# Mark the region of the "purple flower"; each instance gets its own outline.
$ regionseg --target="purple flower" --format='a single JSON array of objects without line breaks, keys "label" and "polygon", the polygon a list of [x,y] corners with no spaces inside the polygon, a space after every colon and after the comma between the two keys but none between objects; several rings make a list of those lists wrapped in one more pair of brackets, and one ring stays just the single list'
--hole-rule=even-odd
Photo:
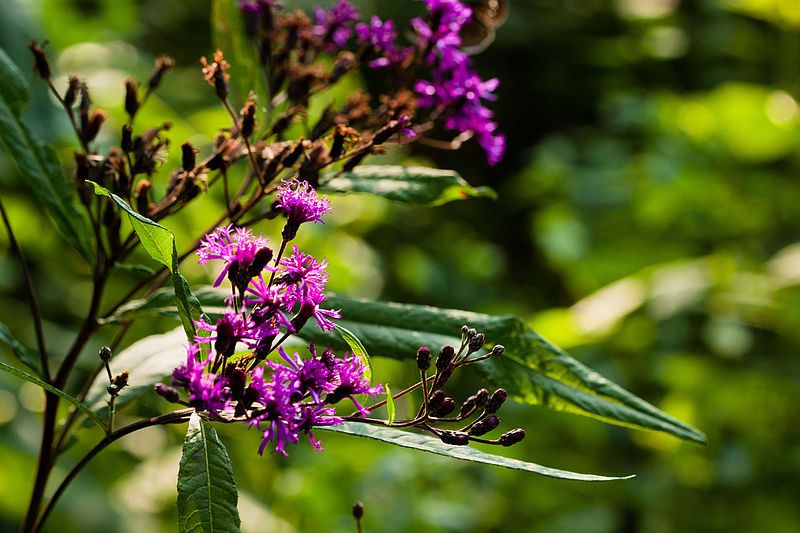
[{"label": "purple flower", "polygon": [[[288,366],[289,371],[287,374],[291,376],[292,385],[304,396],[308,394],[315,403],[321,403],[320,394],[324,392],[331,392],[336,386],[331,382],[332,374],[331,370],[325,365],[323,361],[314,356],[310,359],[302,360],[296,351],[291,358],[281,346],[277,350]],[[269,364],[272,368],[276,368],[282,364],[270,362]],[[314,353],[313,343],[311,346],[312,353]]]},{"label": "purple flower", "polygon": [[247,281],[265,268],[272,255],[271,249],[267,246],[268,240],[261,234],[256,238],[248,228],[234,228],[233,224],[224,227],[217,228],[214,232],[207,234],[200,247],[197,251],[199,258],[198,263],[202,265],[213,259],[222,260],[225,264],[214,284],[214,288],[220,285],[226,274],[234,274],[236,284],[246,286],[247,282],[242,283],[238,282],[239,277]]},{"label": "purple flower", "polygon": [[368,410],[355,399],[354,395],[364,394],[373,397],[385,391],[381,383],[371,388],[368,376],[369,369],[361,358],[354,355],[346,358],[333,358],[333,372],[335,373],[337,386],[328,396],[327,401],[331,403],[337,403],[345,398],[349,398],[363,417],[369,414]]},{"label": "purple flower", "polygon": [[173,370],[172,381],[173,386],[180,386],[189,392],[188,403],[199,410],[204,410],[216,414],[226,409],[230,403],[230,397],[225,378],[204,371],[212,359],[212,357],[201,363],[198,359],[199,350],[194,346],[190,346],[187,352],[187,363]]},{"label": "purple flower", "polygon": [[322,451],[322,445],[321,441],[316,440],[311,431],[314,427],[325,426],[331,426],[341,424],[343,420],[335,415],[335,409],[318,405],[302,406],[296,430],[306,433],[312,446],[318,451]]},{"label": "purple flower", "polygon": [[[261,394],[257,400],[258,406],[248,423],[252,426],[256,426],[263,432],[258,454],[262,454],[269,443],[273,443],[275,452],[286,455],[285,446],[289,443],[297,443],[298,437],[296,425],[296,420],[299,414],[299,408],[292,400],[292,396],[295,389],[287,385],[287,380],[282,378],[282,373],[287,371],[281,368],[273,370],[272,380],[260,387]],[[253,370],[253,381],[263,380],[263,366]]]},{"label": "purple flower", "polygon": [[292,240],[296,235],[297,230],[301,224],[308,222],[323,222],[322,217],[331,210],[327,196],[319,196],[313,187],[305,181],[288,180],[281,183],[277,189],[276,198],[279,207],[286,211],[288,219],[283,231],[283,236],[286,241]]},{"label": "purple flower", "polygon": [[351,27],[351,23],[358,21],[359,17],[357,9],[351,4],[345,0],[339,0],[338,3],[326,10],[320,7],[315,7],[315,19],[316,25],[313,32],[327,41],[330,39],[326,46],[326,51],[335,51],[345,47],[353,32]]},{"label": "purple flower", "polygon": [[382,68],[402,65],[413,52],[413,48],[401,48],[396,45],[397,33],[394,26],[394,22],[390,20],[382,21],[378,16],[372,16],[369,23],[361,23],[356,26],[356,32],[359,44],[369,44],[378,57],[369,61],[367,65],[373,68]]}]

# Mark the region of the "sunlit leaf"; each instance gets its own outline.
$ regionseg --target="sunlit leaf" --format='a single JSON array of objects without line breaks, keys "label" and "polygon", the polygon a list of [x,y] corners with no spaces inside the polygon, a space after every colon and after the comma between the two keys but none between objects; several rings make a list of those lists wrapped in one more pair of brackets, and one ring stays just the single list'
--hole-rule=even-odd
[{"label": "sunlit leaf", "polygon": [[365,377],[371,382],[373,375],[373,369],[372,362],[368,353],[362,342],[358,338],[357,336],[343,326],[337,324],[333,327],[339,335],[347,344],[354,355],[364,360],[368,368],[368,373]]},{"label": "sunlit leaf", "polygon": [[227,451],[211,424],[203,420],[195,413],[190,419],[183,449],[178,476],[178,525],[180,533],[231,533],[238,532],[240,527],[240,519],[237,508],[238,494],[231,463]]},{"label": "sunlit leaf", "polygon": [[194,323],[201,315],[202,309],[198,300],[191,292],[188,282],[180,273],[178,267],[179,263],[177,253],[174,234],[168,229],[145,217],[133,210],[124,199],[93,182],[89,182],[93,185],[96,194],[110,198],[127,214],[130,222],[139,237],[142,246],[153,259],[170,269],[178,310],[187,338],[193,339],[196,333]]},{"label": "sunlit leaf", "polygon": [[[424,306],[354,300],[331,296],[325,304],[340,310],[345,318],[338,322],[356,335],[373,356],[413,359],[419,346],[428,346],[435,350],[445,345],[458,346],[460,327],[465,324],[484,332],[488,341],[505,345],[505,355],[476,365],[495,385],[504,387],[517,400],[558,410],[589,416],[606,422],[635,428],[662,431],[684,439],[705,443],[705,434],[670,416],[592,370],[540,337],[524,320],[514,316],[495,316]],[[297,334],[321,344],[347,349],[337,335],[322,332],[317,328],[304,328]]]},{"label": "sunlit leaf", "polygon": [[452,201],[480,197],[496,198],[495,192],[486,187],[472,187],[455,171],[423,167],[410,167],[386,165],[362,165],[349,172],[332,172],[322,176],[320,180],[320,191],[331,193],[367,193],[384,197],[399,202],[423,205],[439,205]]},{"label": "sunlit leaf", "polygon": [[388,425],[392,425],[396,417],[396,406],[394,401],[393,394],[388,383],[387,382],[384,386],[386,397],[387,421]]},{"label": "sunlit leaf", "polygon": [[634,476],[614,477],[577,473],[551,468],[528,462],[487,453],[470,446],[459,446],[444,444],[437,438],[430,436],[391,428],[376,426],[354,422],[345,422],[339,425],[322,427],[318,429],[369,438],[408,448],[471,462],[505,467],[510,469],[526,471],[553,478],[592,482],[630,479]]}]

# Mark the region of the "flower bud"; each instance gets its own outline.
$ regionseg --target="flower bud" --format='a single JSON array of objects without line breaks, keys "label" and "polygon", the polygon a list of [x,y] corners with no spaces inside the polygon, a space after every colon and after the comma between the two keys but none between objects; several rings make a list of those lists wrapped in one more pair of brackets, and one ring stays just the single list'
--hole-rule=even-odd
[{"label": "flower bud", "polygon": [[428,408],[429,412],[434,412],[442,407],[446,398],[446,394],[440,389],[433,392],[430,397],[428,401]]},{"label": "flower bud", "polygon": [[352,512],[353,515],[356,520],[360,520],[362,518],[364,511],[364,506],[362,502],[358,501],[353,505]]},{"label": "flower bud", "polygon": [[468,416],[475,411],[476,407],[476,403],[477,397],[474,395],[467,398],[462,404],[460,411],[460,417],[464,418]]},{"label": "flower bud", "polygon": [[500,420],[497,416],[492,415],[475,423],[469,432],[470,435],[477,436],[481,436],[493,430],[499,426]]},{"label": "flower bud", "polygon": [[476,401],[476,407],[479,408],[483,407],[487,403],[489,396],[488,390],[484,388],[477,390],[475,395]]},{"label": "flower bud", "polygon": [[179,394],[177,390],[171,387],[167,386],[162,383],[158,383],[154,385],[154,390],[158,395],[162,397],[167,401],[171,403],[178,403],[180,399]]},{"label": "flower bud", "polygon": [[516,428],[504,434],[500,437],[499,442],[502,446],[511,446],[521,441],[525,438],[525,434],[524,430],[520,428]]},{"label": "flower bud", "polygon": [[136,189],[136,207],[138,212],[146,216],[148,215],[150,208],[149,195],[152,188],[152,184],[149,180],[143,179],[138,182]]},{"label": "flower bud", "polygon": [[252,263],[248,270],[248,274],[251,279],[261,273],[273,257],[273,250],[265,245],[257,250]]},{"label": "flower bud", "polygon": [[125,80],[125,110],[131,119],[131,121],[138,111],[140,104],[138,97],[138,88],[136,82],[129,78]]},{"label": "flower bud", "polygon": [[476,334],[470,338],[468,346],[468,353],[472,353],[480,350],[483,346],[485,342],[485,334],[481,332]]},{"label": "flower bud", "polygon": [[503,355],[505,350],[504,346],[500,344],[496,344],[492,349],[490,353],[490,356],[494,357],[498,357]]},{"label": "flower bud", "polygon": [[255,118],[256,108],[254,98],[251,92],[251,96],[246,103],[240,113],[242,117],[241,133],[243,137],[248,138],[253,134],[255,123]]},{"label": "flower bud", "polygon": [[440,406],[436,409],[429,409],[431,415],[438,418],[445,417],[451,413],[452,413],[456,405],[454,399],[450,397],[445,397]]},{"label": "flower bud", "polygon": [[99,354],[100,359],[104,362],[108,362],[111,359],[112,355],[112,351],[110,347],[106,346],[102,346],[100,349]]},{"label": "flower bud", "polygon": [[490,413],[489,414],[497,412],[507,398],[508,394],[504,389],[500,388],[495,391],[491,396],[488,401],[485,408],[486,413]]},{"label": "flower bud", "polygon": [[438,435],[441,441],[446,444],[463,446],[469,444],[469,435],[465,432],[459,431],[455,431],[443,430]]},{"label": "flower bud", "polygon": [[87,143],[93,141],[99,132],[99,130],[102,125],[107,119],[107,113],[101,109],[96,109],[83,130],[82,135],[83,140]]},{"label": "flower bud", "polygon": [[449,366],[453,359],[455,354],[455,349],[451,346],[444,346],[440,352],[437,359],[436,363],[436,367],[438,371],[443,371]]},{"label": "flower bud", "polygon": [[430,367],[431,361],[430,349],[424,346],[419,348],[418,353],[417,351],[416,361],[418,369],[425,373]]}]

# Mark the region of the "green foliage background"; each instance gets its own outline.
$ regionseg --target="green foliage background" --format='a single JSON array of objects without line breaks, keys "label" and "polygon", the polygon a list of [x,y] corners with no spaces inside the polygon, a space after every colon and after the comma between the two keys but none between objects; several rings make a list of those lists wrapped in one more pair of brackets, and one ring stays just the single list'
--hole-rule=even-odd
[{"label": "green foliage background", "polygon": [[[492,47],[475,59],[482,74],[501,78],[498,120],[511,141],[504,163],[491,170],[473,144],[454,154],[416,148],[384,160],[457,169],[472,185],[494,187],[499,200],[480,198],[430,209],[399,206],[373,197],[337,196],[329,223],[301,233],[299,243],[331,261],[331,288],[342,294],[524,316],[542,335],[634,393],[708,433],[709,445],[702,448],[667,436],[607,426],[592,420],[521,405],[508,406],[504,422],[528,429],[528,438],[507,455],[568,470],[639,476],[627,482],[580,484],[452,461],[333,433],[322,434],[327,451],[317,455],[307,444],[292,448],[290,458],[257,457],[258,435],[243,428],[217,427],[230,453],[241,494],[239,504],[244,531],[353,531],[349,508],[356,499],[365,502],[365,531],[797,531],[800,527],[800,412],[797,407],[800,384],[800,181],[800,3],[777,0],[511,0],[511,16]],[[170,53],[179,64],[137,118],[138,128],[172,121],[171,167],[179,158],[179,143],[189,139],[201,148],[228,119],[199,73],[198,57],[211,52],[210,4],[204,1],[116,0],[7,0],[0,12],[0,45],[24,68],[31,64],[25,46],[30,39],[48,37],[57,74],[77,73],[88,79],[96,104],[111,111],[101,142],[111,146],[122,123],[122,83],[126,75],[145,80],[156,54]],[[52,517],[52,531],[169,531],[175,529],[177,471],[184,428],[149,428],[106,450],[76,481]],[[6,158],[0,155],[0,187],[20,241],[33,265],[51,346],[68,341],[88,303],[90,283],[76,254],[69,252]],[[0,530],[14,529],[23,515],[35,461],[41,403],[40,390],[0,374]],[[0,317],[28,347],[33,345],[21,275],[4,232],[0,236]],[[67,121],[35,80],[28,122],[69,161],[73,141]],[[181,249],[221,208],[221,198],[211,197],[168,223]],[[408,19],[420,7],[413,1],[359,2],[363,12]],[[413,365],[375,359],[376,374],[396,388],[413,379]],[[120,419],[164,411],[166,405],[155,394],[120,414]],[[152,319],[132,329],[125,342],[178,326],[176,322]],[[187,262],[183,274],[197,283],[210,282],[207,271]],[[126,283],[110,289],[117,298],[142,274],[120,272]],[[475,373],[455,384],[467,396],[479,383]],[[84,435],[67,454],[75,459],[93,440]],[[266,223],[260,229],[274,237],[280,228]],[[166,188],[165,174],[154,185]],[[85,358],[83,371],[96,363]]]}]

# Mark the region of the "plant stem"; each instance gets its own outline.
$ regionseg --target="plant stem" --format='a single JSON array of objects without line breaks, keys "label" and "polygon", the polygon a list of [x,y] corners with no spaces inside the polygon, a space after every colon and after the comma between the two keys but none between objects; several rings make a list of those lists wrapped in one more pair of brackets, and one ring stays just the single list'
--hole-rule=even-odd
[{"label": "plant stem", "polygon": [[70,471],[61,483],[53,495],[42,513],[40,518],[30,530],[34,532],[40,531],[59,499],[70,483],[85,466],[97,455],[110,444],[123,437],[138,430],[157,425],[177,424],[187,421],[194,409],[184,409],[133,423],[109,434],[96,444]]},{"label": "plant stem", "polygon": [[32,278],[32,276],[23,252],[16,239],[5,209],[0,200],[0,211],[9,239],[11,247],[18,256],[23,273],[34,325],[38,348],[42,375],[45,381],[50,382],[51,378],[43,331],[42,316]]}]

